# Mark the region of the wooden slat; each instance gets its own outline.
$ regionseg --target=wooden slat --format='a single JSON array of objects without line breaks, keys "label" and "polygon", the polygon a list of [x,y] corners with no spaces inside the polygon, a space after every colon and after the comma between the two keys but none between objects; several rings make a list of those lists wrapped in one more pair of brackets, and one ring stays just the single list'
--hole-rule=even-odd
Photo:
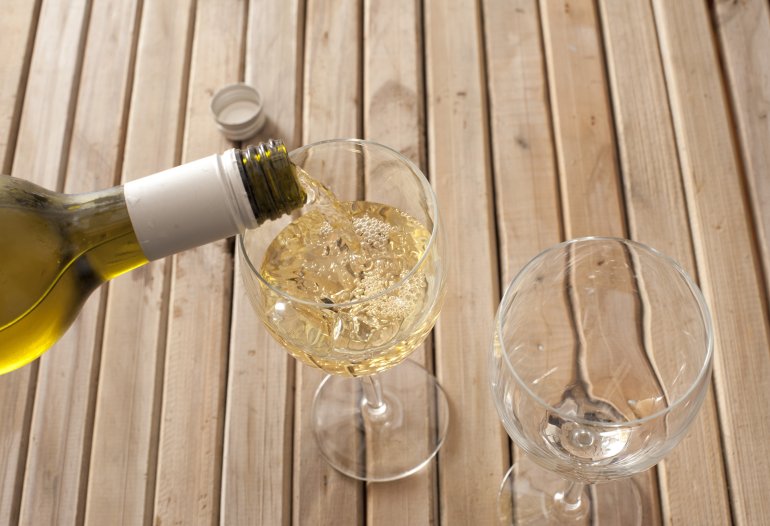
[{"label": "wooden slat", "polygon": [[[233,287],[233,301],[222,483],[221,522],[226,525],[257,524],[289,524],[291,520],[291,496],[294,360],[267,332],[254,313],[241,280],[239,261],[236,257]],[[258,88],[264,98],[264,109],[268,119],[265,127],[253,141],[258,142],[273,138],[282,138],[290,150],[299,145],[301,104],[301,68],[303,12],[299,0],[291,2],[271,3],[249,8],[248,16],[245,81]],[[275,72],[265,76],[264,71]]]},{"label": "wooden slat", "polygon": [[766,520],[770,507],[766,496],[770,490],[770,458],[764,441],[753,439],[770,433],[770,410],[765,402],[770,388],[770,359],[765,301],[758,270],[758,255],[752,239],[750,209],[743,194],[743,185],[724,91],[706,5],[699,1],[664,2],[655,0],[653,4],[661,45],[661,49],[693,233],[696,259],[702,280],[701,284],[712,311],[715,324],[716,345],[714,374],[733,519],[738,524],[759,524]]},{"label": "wooden slat", "polygon": [[[619,180],[608,95],[597,15],[594,2],[590,0],[551,2],[541,0],[540,4],[547,61],[554,129],[561,186],[562,206],[566,238],[594,235],[626,237],[626,230],[621,186]],[[641,493],[645,524],[656,524],[661,522],[658,490],[653,469],[633,476]],[[601,499],[602,487],[596,487],[597,496]],[[611,522],[618,518],[606,517]]]},{"label": "wooden slat", "polygon": [[10,173],[14,150],[26,84],[27,76],[40,6],[40,0],[33,1],[25,0],[7,0],[3,6],[3,16],[0,20],[0,52],[4,58],[0,65],[0,173],[6,174]]},{"label": "wooden slat", "polygon": [[[74,524],[82,510],[83,461],[87,458],[87,435],[90,430],[89,407],[89,379],[91,375],[99,304],[98,295],[85,306],[83,316],[41,362],[29,437],[29,448],[18,519],[21,524],[49,523]],[[12,172],[51,189],[62,189],[73,113],[82,59],[82,45],[90,9],[88,1],[65,4],[45,5],[41,8],[25,98],[36,103],[26,108],[21,121]],[[78,389],[74,382],[77,377],[85,379],[84,389]],[[27,390],[20,386],[23,397]]]},{"label": "wooden slat", "polygon": [[70,129],[75,102],[74,98],[80,73],[84,32],[90,7],[90,0],[79,0],[64,4],[56,2],[45,2],[40,10],[25,94],[26,105],[19,126],[16,149],[11,174],[25,177],[44,187],[55,190],[62,190]]},{"label": "wooden slat", "polygon": [[[175,255],[173,262],[165,359],[160,433],[156,482],[155,522],[162,524],[217,524],[219,519],[222,454],[224,426],[224,400],[227,371],[232,277],[232,244],[222,240]],[[240,0],[205,0],[197,3],[196,9],[182,162],[190,162],[231,146],[215,127],[209,107],[212,93],[225,84],[239,81],[243,32],[237,22],[245,13],[245,4]],[[217,16],[222,12],[229,13],[228,17]]]},{"label": "wooden slat", "polygon": [[223,469],[221,522],[226,525],[257,524],[291,524],[292,482],[292,457],[294,393],[293,389],[295,368],[293,359],[267,332],[253,310],[242,282],[240,259],[236,259],[235,268],[226,419]]},{"label": "wooden slat", "polygon": [[[360,57],[362,16],[359,2],[335,2],[331,0],[311,0],[307,2],[304,62],[303,97],[303,124],[302,137],[305,144],[325,139],[360,136],[361,88]],[[294,456],[293,524],[328,525],[357,524],[362,521],[363,485],[341,474],[329,466],[321,456],[313,435],[310,411],[314,394],[322,376],[318,371],[305,366],[297,366]],[[331,179],[325,179],[339,198],[349,200],[359,196],[358,179],[343,169]]]},{"label": "wooden slat", "polygon": [[[390,146],[424,168],[424,88],[422,72],[421,4],[415,0],[402,0],[387,2],[369,0],[364,3],[364,138]],[[367,524],[421,525],[434,523],[435,519],[437,496],[435,492],[435,462],[431,462],[426,468],[404,480],[388,484],[370,484],[367,488]],[[392,188],[387,188],[368,178],[369,172],[365,171],[366,200],[387,203]],[[412,352],[409,358],[430,368],[432,361],[424,345]],[[369,450],[373,462],[384,461],[403,452],[388,450],[387,444],[379,451]],[[409,404],[413,410],[424,410],[427,425],[431,398],[411,398]],[[429,433],[426,425],[425,432],[426,441]]]},{"label": "wooden slat", "polygon": [[743,165],[750,190],[750,196],[755,219],[754,224],[764,266],[765,284],[770,295],[770,194],[770,146],[770,66],[770,4],[762,0],[750,0],[738,3],[716,2],[714,19],[718,28],[724,65],[730,89],[740,141]]},{"label": "wooden slat", "polygon": [[559,172],[563,191],[562,202],[566,238],[572,238],[590,235],[624,236],[625,232],[623,207],[616,163],[610,111],[595,10],[591,1],[581,0],[574,2],[550,2],[541,0],[540,4],[550,87],[550,96]]},{"label": "wooden slat", "polygon": [[490,342],[495,308],[499,299],[489,152],[482,41],[479,7],[474,1],[426,2],[425,23],[428,150],[430,173],[442,213],[447,240],[448,293],[436,330],[436,370],[449,398],[450,414],[448,437],[439,454],[440,519],[442,524],[492,524],[496,519],[496,496],[507,459],[507,443],[489,394],[486,359],[469,359],[470,355],[483,357]]},{"label": "wooden slat", "polygon": [[267,122],[252,143],[275,138],[283,140],[289,150],[299,147],[302,143],[301,129],[302,109],[302,100],[303,52],[305,15],[304,2],[297,0],[289,0],[278,3],[250,4],[246,40],[245,81],[256,87],[263,96]]},{"label": "wooden slat", "polygon": [[24,469],[28,447],[30,423],[36,378],[35,363],[24,368],[4,375],[0,383],[0,415],[7,424],[0,434],[0,453],[2,474],[0,478],[0,522],[14,524],[18,519],[23,488]]},{"label": "wooden slat", "polygon": [[[654,18],[650,4],[633,0],[619,1],[602,0],[599,4],[601,9],[615,117],[630,233],[633,238],[656,248],[678,261],[692,276],[696,274],[685,201]],[[688,436],[676,450],[668,455],[657,471],[661,480],[663,513],[665,523],[729,524],[730,516],[714,395],[709,392],[702,411]]]},{"label": "wooden slat", "polygon": [[[5,6],[6,11],[0,22],[0,53],[5,58],[0,64],[0,173],[10,174],[26,83],[40,2],[30,2],[26,0],[17,0]],[[0,418],[5,424],[0,432],[0,523],[11,524],[18,519],[22,490],[23,472],[27,451],[29,427],[37,365],[31,365],[20,370],[4,375],[0,380]],[[20,148],[30,151],[34,149],[34,143]]]},{"label": "wooden slat", "polygon": [[562,240],[559,207],[558,184],[549,108],[538,6],[536,0],[517,0],[513,2],[500,2],[485,0],[484,11],[490,102],[490,116],[497,205],[498,225],[501,253],[502,286],[506,285],[523,265],[536,254]]},{"label": "wooden slat", "polygon": [[366,139],[376,141],[395,149],[424,169],[425,163],[424,82],[422,76],[423,59],[422,38],[422,15],[419,0],[399,0],[383,4],[374,0],[366,0],[364,8],[364,135]]},{"label": "wooden slat", "polygon": [[[160,378],[166,334],[165,323],[167,305],[166,260],[160,260],[112,281],[107,303],[97,405],[95,415],[86,524],[148,524],[152,520],[158,423]],[[186,68],[192,10],[190,2],[169,2],[145,0],[143,6],[122,173],[122,180],[126,181],[168,168],[179,162],[177,150],[181,137],[180,121],[185,107]]]},{"label": "wooden slat", "polygon": [[[486,0],[484,4],[484,12],[490,116],[502,291],[528,260],[546,248],[562,240],[561,221],[554,145],[552,136],[539,13],[537,0],[517,0],[509,3]],[[512,459],[516,464],[515,475],[526,472],[534,466],[533,461],[514,444]],[[518,503],[513,503],[518,516],[526,513]]]}]

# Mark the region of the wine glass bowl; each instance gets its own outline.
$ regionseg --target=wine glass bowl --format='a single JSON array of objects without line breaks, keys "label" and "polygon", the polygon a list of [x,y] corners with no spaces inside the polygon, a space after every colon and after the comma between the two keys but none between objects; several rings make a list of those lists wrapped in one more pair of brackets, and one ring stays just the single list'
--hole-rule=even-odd
[{"label": "wine glass bowl", "polygon": [[[682,438],[702,403],[709,385],[713,347],[713,336],[708,310],[699,289],[677,263],[651,248],[633,241],[611,238],[582,238],[557,245],[536,256],[518,273],[505,292],[497,314],[490,360],[492,393],[499,414],[509,435],[528,457],[545,470],[581,485],[605,482],[626,477],[657,464]],[[508,499],[518,500],[512,481],[503,483],[502,506],[509,507]],[[540,495],[547,510],[555,495]]]},{"label": "wine glass bowl", "polygon": [[[309,195],[308,204],[293,214],[244,233],[238,241],[242,277],[253,308],[271,335],[297,359],[330,375],[322,381],[313,403],[313,425],[322,455],[340,472],[364,480],[390,480],[409,475],[433,458],[444,438],[449,415],[445,396],[432,374],[406,358],[427,338],[439,314],[445,292],[444,246],[435,195],[420,169],[396,151],[373,142],[354,140],[332,140],[309,145],[289,153],[292,162],[311,178],[300,176]],[[364,187],[365,192],[350,190],[346,195],[344,189]],[[350,377],[363,379],[362,383],[350,383]],[[399,364],[396,373],[388,371]]]}]

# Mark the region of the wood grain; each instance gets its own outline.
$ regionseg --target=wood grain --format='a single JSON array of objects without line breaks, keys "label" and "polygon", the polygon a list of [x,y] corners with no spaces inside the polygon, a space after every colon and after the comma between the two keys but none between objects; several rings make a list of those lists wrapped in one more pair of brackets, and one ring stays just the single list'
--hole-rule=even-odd
[{"label": "wood grain", "polygon": [[41,1],[17,0],[9,0],[3,4],[3,16],[0,20],[0,52],[4,58],[0,65],[0,173],[7,174],[11,173],[11,167],[24,96]]},{"label": "wood grain", "polygon": [[227,409],[222,481],[222,500],[221,519],[223,524],[237,526],[243,524],[291,524],[294,369],[293,358],[268,334],[254,312],[241,282],[241,259],[235,259],[234,287],[228,380]]},{"label": "wood grain", "polygon": [[558,185],[545,64],[538,6],[536,0],[518,0],[514,2],[499,2],[488,0],[484,3],[484,11],[493,159],[495,179],[498,231],[501,253],[502,287],[506,285],[527,261],[546,248],[562,240]]},{"label": "wood grain", "polygon": [[245,81],[258,89],[264,98],[264,108],[267,118],[265,126],[256,137],[256,142],[278,137],[283,140],[289,150],[299,147],[302,143],[303,51],[305,24],[305,5],[301,0],[289,0],[277,3],[250,3],[246,42],[245,67]]},{"label": "wood grain", "polygon": [[[608,69],[612,90],[614,113],[630,233],[634,239],[647,244],[674,258],[694,277],[696,272],[676,145],[651,5],[642,2],[601,0],[600,5],[606,46]],[[686,439],[659,466],[664,523],[728,524],[730,519],[716,409],[713,392],[709,392],[700,416]]]},{"label": "wood grain", "polygon": [[[236,257],[233,290],[224,456],[223,460],[221,522],[227,525],[256,524],[289,524],[291,519],[292,454],[295,362],[285,350],[269,335],[253,311],[243,285],[241,276],[240,259]],[[271,3],[249,8],[245,57],[245,81],[258,88],[263,96],[267,123],[254,141],[282,138],[289,149],[297,148],[300,137],[303,27],[304,15],[301,2],[295,0],[291,2]]]},{"label": "wood grain", "polygon": [[435,341],[436,370],[449,398],[450,414],[448,437],[439,454],[440,519],[442,524],[492,523],[496,516],[495,506],[497,490],[508,458],[507,443],[489,394],[485,353],[491,339],[492,321],[499,296],[487,114],[480,12],[477,3],[459,0],[426,3],[425,25],[428,151],[429,169],[447,233],[448,291],[446,301],[437,325]]},{"label": "wood grain", "polygon": [[364,4],[364,116],[364,138],[379,142],[396,150],[422,168],[425,166],[425,123],[422,32],[422,14],[418,0],[400,0],[384,3],[373,0],[366,0]]},{"label": "wood grain", "polygon": [[[359,136],[361,132],[361,56],[362,20],[361,5],[353,2],[335,2],[331,0],[311,0],[307,3],[305,37],[303,92],[303,125],[302,136],[304,144],[327,139]],[[311,409],[314,393],[323,376],[320,372],[305,366],[297,366],[294,437],[293,524],[324,525],[359,524],[363,519],[363,484],[338,473],[323,459],[315,442],[311,425]],[[326,180],[338,198],[349,200],[357,198],[362,190],[348,169],[343,168]]]},{"label": "wood grain", "polygon": [[557,159],[562,191],[562,204],[566,238],[587,236],[625,236],[623,205],[616,160],[611,117],[596,13],[592,1],[582,0],[576,2],[540,2],[553,120],[554,135],[557,148]]},{"label": "wood grain", "polygon": [[[40,185],[53,190],[61,190],[68,152],[70,132],[81,65],[85,31],[90,9],[90,0],[78,0],[66,3],[44,3],[40,10],[24,97],[28,105],[23,113],[19,126],[16,149],[11,174],[20,174]],[[47,152],[41,156],[36,152]]]},{"label": "wood grain", "polygon": [[765,285],[770,294],[770,192],[770,179],[767,175],[770,170],[770,82],[770,4],[761,0],[738,2],[716,1],[714,18],[720,39],[723,62],[734,111],[734,117],[740,140],[740,148],[743,166],[750,191],[749,195],[753,209],[757,242],[761,250],[765,279]]},{"label": "wood grain", "polygon": [[[153,515],[161,386],[166,333],[168,290],[166,261],[160,259],[111,282],[106,312],[97,404],[95,414],[89,485],[88,524],[102,524],[105,520],[122,524],[150,524]],[[174,166],[179,162],[177,150],[182,137],[181,118],[184,113],[192,7],[189,2],[172,3],[151,0],[143,2],[121,177],[124,182]]]},{"label": "wood grain", "polygon": [[705,4],[689,0],[673,3],[654,0],[653,4],[661,45],[661,49],[693,233],[693,243],[703,291],[711,308],[715,326],[716,345],[714,371],[716,396],[719,412],[733,520],[738,524],[760,524],[770,512],[770,505],[765,497],[769,490],[770,457],[766,454],[763,441],[752,438],[768,435],[768,406],[764,401],[770,389],[770,361],[765,298],[758,273],[759,265],[758,254],[751,235],[751,214],[742,189],[743,184],[725,94],[720,76],[709,17]]}]

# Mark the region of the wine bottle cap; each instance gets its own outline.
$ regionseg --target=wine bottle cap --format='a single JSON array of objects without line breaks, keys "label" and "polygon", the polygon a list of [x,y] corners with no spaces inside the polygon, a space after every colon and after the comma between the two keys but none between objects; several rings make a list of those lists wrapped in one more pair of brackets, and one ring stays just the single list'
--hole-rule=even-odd
[{"label": "wine bottle cap", "polygon": [[230,140],[244,140],[253,137],[264,125],[266,119],[262,104],[262,95],[253,87],[244,83],[236,83],[225,86],[215,93],[210,103],[210,107],[220,131]]}]

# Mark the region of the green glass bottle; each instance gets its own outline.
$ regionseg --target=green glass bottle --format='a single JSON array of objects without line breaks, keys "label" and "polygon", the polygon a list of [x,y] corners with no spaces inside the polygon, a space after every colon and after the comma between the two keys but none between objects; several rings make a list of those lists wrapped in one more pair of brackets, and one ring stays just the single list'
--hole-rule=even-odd
[{"label": "green glass bottle", "polygon": [[306,196],[284,146],[280,141],[270,141],[243,150],[235,149],[189,163],[106,190],[76,195],[68,195],[49,191],[24,180],[0,175],[0,366],[0,375],[13,370],[37,358],[57,341],[76,318],[83,304],[93,290],[106,281],[156,259],[237,234],[303,206]]}]

